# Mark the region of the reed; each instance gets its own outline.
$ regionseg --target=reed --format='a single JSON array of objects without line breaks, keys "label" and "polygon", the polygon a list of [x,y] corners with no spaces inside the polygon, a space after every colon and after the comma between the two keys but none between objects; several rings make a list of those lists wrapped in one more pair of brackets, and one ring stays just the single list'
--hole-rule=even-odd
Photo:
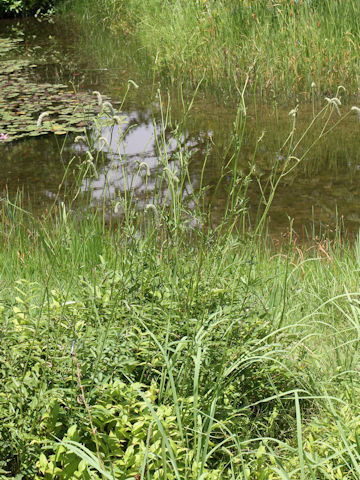
[{"label": "reed", "polygon": [[248,75],[250,88],[265,99],[271,100],[275,96],[292,99],[295,95],[309,97],[308,91],[321,96],[335,90],[338,84],[344,84],[349,96],[357,95],[359,80],[359,3],[355,0],[343,2],[308,0],[293,1],[283,0],[240,1],[202,0],[191,2],[183,0],[168,1],[152,0],[145,2],[140,0],[93,2],[86,2],[86,11],[82,10],[83,14],[95,18],[97,23],[104,23],[117,35],[123,35],[125,41],[133,41],[133,60],[159,78],[175,84],[181,82],[194,87],[203,78],[202,87],[220,92],[223,99],[235,96],[238,85],[243,85]]}]

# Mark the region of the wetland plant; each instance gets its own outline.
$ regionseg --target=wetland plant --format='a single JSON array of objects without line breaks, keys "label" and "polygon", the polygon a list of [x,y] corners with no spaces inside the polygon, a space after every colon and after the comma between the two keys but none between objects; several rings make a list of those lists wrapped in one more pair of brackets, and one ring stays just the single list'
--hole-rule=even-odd
[{"label": "wetland plant", "polygon": [[[359,56],[360,7],[358,0],[338,1],[329,0],[317,1],[260,0],[256,1],[220,0],[193,1],[181,0],[165,2],[160,0],[104,1],[94,0],[86,3],[86,9],[79,3],[72,8],[82,11],[87,23],[92,15],[96,22],[105,24],[115,33],[133,42],[133,59],[140,71],[148,71],[171,84],[179,83],[197,85],[202,79],[202,87],[221,92],[221,98],[232,98],[240,85],[244,84],[249,74],[249,87],[264,99],[272,100],[273,96],[291,98],[304,95],[308,100],[316,94],[321,96],[335,90],[340,83],[345,84],[349,96],[357,95],[359,82],[358,60]],[[317,86],[316,90],[310,87],[314,82]]]},{"label": "wetland plant", "polygon": [[[0,468],[6,477],[69,479],[77,478],[209,480],[318,479],[359,479],[359,382],[358,361],[360,296],[358,284],[359,251],[329,243],[307,251],[290,240],[275,254],[261,236],[279,183],[300,164],[317,141],[308,134],[319,125],[318,139],[335,131],[340,99],[328,101],[303,132],[295,128],[301,105],[292,112],[290,131],[283,143],[280,156],[268,179],[258,178],[263,203],[251,236],[246,209],[247,182],[254,181],[256,170],[242,177],[236,167],[246,129],[246,111],[242,102],[235,120],[229,160],[224,166],[221,180],[231,174],[228,203],[222,223],[212,228],[202,195],[208,190],[200,181],[200,190],[186,188],[191,180],[191,162],[179,140],[176,152],[169,153],[165,122],[158,137],[160,158],[155,172],[142,162],[132,172],[137,178],[143,170],[149,186],[142,206],[131,189],[133,184],[119,140],[115,151],[103,140],[105,128],[119,128],[109,107],[100,112],[94,130],[77,139],[86,151],[75,175],[70,162],[65,176],[73,178],[69,192],[60,189],[52,207],[39,219],[22,208],[21,199],[2,198],[0,267],[3,280],[0,308],[3,335],[0,350],[2,393],[0,397]],[[103,198],[95,204],[84,192],[85,178],[90,188],[109,157],[118,160],[124,172],[124,190],[106,198],[106,181]],[[179,127],[172,130],[174,138],[182,137]],[[205,220],[195,226],[191,220]]]}]

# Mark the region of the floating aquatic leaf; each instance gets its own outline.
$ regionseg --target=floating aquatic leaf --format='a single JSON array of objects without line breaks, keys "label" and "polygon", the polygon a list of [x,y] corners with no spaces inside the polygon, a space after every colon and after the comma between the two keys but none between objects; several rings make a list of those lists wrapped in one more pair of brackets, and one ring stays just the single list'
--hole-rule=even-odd
[{"label": "floating aquatic leaf", "polygon": [[[31,80],[31,70],[37,67],[32,63],[21,58],[14,60],[3,59],[5,55],[8,59],[10,51],[21,48],[22,39],[0,38],[0,89],[1,93],[0,102],[0,130],[8,134],[7,142],[30,136],[37,136],[52,133],[63,135],[69,132],[79,132],[89,125],[93,117],[99,110],[97,99],[91,94],[84,92],[75,93],[66,89],[67,85],[45,83],[39,84]],[[49,113],[40,126],[37,126],[37,121],[40,115],[45,111]]]}]

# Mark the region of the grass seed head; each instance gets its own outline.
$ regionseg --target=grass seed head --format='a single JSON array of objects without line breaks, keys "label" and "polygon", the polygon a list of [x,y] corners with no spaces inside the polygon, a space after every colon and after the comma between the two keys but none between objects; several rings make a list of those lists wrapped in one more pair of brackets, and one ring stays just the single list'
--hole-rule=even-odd
[{"label": "grass seed head", "polygon": [[42,112],[39,116],[37,122],[37,127],[40,128],[45,117],[49,116],[50,114],[50,112],[46,111],[44,112]]}]

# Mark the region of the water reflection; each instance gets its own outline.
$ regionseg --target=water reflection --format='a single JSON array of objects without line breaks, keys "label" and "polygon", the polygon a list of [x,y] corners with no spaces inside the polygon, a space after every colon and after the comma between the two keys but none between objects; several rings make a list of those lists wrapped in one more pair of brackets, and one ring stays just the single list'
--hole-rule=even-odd
[{"label": "water reflection", "polygon": [[[166,96],[161,102],[155,95],[153,83],[146,83],[146,75],[132,69],[130,52],[124,43],[120,49],[116,39],[103,35],[103,43],[99,43],[100,33],[93,33],[68,19],[63,19],[51,24],[44,23],[38,24],[32,20],[0,23],[0,35],[21,34],[25,41],[17,54],[37,59],[40,66],[30,72],[39,81],[68,83],[77,89],[98,90],[110,97],[115,106],[120,101],[127,87],[127,80],[132,77],[140,86],[139,90],[132,89],[120,113],[126,117],[128,123],[122,127],[106,128],[92,135],[105,137],[101,142],[103,158],[96,166],[98,177],[85,180],[81,186],[84,194],[91,188],[94,202],[99,201],[105,192],[108,198],[118,196],[131,186],[141,206],[147,203],[158,189],[157,179],[161,150],[166,144],[169,169],[177,174],[180,149],[189,163],[190,178],[183,195],[198,190],[205,157],[207,162],[204,174],[204,186],[208,186],[207,200],[211,202],[214,218],[221,219],[229,191],[230,175],[225,175],[213,198],[214,189],[223,173],[223,165],[231,159],[232,151],[229,147],[233,138],[236,104],[222,106],[213,99],[198,97],[179,134],[173,134],[177,123],[184,122],[184,109],[176,88],[171,94],[170,106]],[[356,115],[352,115],[310,150],[305,159],[280,185],[271,210],[271,229],[277,233],[286,230],[290,217],[295,219],[294,225],[300,234],[314,222],[334,225],[338,216],[343,216],[347,228],[356,232],[360,224],[360,155],[358,145],[360,126]],[[0,189],[13,193],[21,187],[33,208],[43,208],[56,196],[66,168],[70,161],[75,167],[85,159],[87,147],[80,143],[74,144],[74,137],[69,137],[64,145],[62,139],[50,137],[27,140],[0,147],[1,162]],[[249,98],[248,114],[237,159],[239,169],[245,177],[250,164],[256,163],[256,173],[248,190],[248,206],[254,218],[260,201],[259,181],[263,185],[277,159],[281,163],[286,151],[281,148],[293,124],[288,112],[293,106],[254,106]],[[295,137],[300,138],[312,118],[312,106],[300,106]],[[315,125],[298,148],[297,155],[301,156],[318,137],[321,127]],[[166,129],[162,128],[161,111],[170,111]],[[161,194],[166,198],[166,184]],[[71,161],[74,156],[79,157],[77,161]],[[350,107],[341,107],[345,111]]]},{"label": "water reflection", "polygon": [[[82,192],[90,191],[94,202],[101,200],[113,200],[125,193],[130,193],[135,197],[138,208],[144,208],[147,203],[155,203],[155,199],[165,201],[169,193],[166,184],[159,179],[166,169],[176,178],[180,176],[179,165],[182,161],[188,163],[198,155],[205,154],[207,139],[212,132],[193,134],[185,130],[177,134],[169,128],[156,122],[157,115],[155,111],[156,105],[152,108],[142,112],[133,111],[122,117],[124,121],[121,125],[115,124],[92,131],[92,136],[95,151],[101,152],[102,165],[96,164],[97,172],[95,178],[85,179],[82,186]],[[197,174],[191,174],[191,185],[188,178],[183,184],[184,198],[189,197],[198,187],[198,178]],[[88,145],[85,141],[74,145],[73,150],[78,155],[85,155],[88,150]]]}]

